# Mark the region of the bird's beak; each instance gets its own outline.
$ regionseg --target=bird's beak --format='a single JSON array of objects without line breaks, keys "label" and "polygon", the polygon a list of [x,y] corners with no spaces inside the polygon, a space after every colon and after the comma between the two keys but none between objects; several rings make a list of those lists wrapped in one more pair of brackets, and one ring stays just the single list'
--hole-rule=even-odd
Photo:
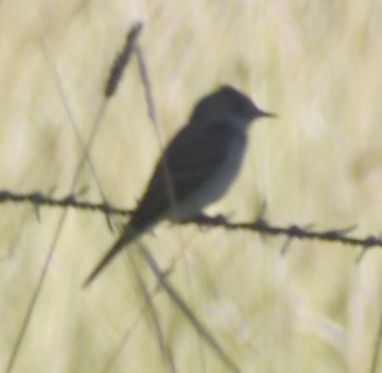
[{"label": "bird's beak", "polygon": [[257,116],[260,117],[276,118],[277,116],[276,114],[268,112],[258,109],[258,111]]}]

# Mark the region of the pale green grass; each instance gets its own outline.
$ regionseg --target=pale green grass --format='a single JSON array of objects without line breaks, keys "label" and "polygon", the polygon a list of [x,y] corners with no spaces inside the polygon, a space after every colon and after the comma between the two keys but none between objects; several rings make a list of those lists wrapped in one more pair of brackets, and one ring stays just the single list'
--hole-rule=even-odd
[{"label": "pale green grass", "polygon": [[[253,220],[263,200],[267,202],[266,218],[276,224],[315,224],[319,228],[341,228],[357,223],[356,235],[380,234],[382,219],[382,71],[382,3],[377,1],[223,1],[219,0],[147,1],[41,1],[3,0],[0,4],[0,190],[52,192],[59,196],[67,194],[81,154],[50,68],[41,47],[43,42],[60,76],[66,102],[82,137],[86,140],[103,97],[104,84],[111,65],[133,21],[142,20],[145,25],[140,41],[148,66],[155,102],[164,137],[169,138],[184,122],[195,100],[222,83],[230,83],[250,94],[261,107],[279,114],[278,120],[260,122],[252,129],[250,148],[243,171],[233,189],[210,211],[229,214],[232,220]],[[280,256],[283,239],[263,239],[252,233],[228,233],[221,229],[208,230],[164,224],[143,240],[165,269],[178,257],[170,281],[244,372],[369,372],[381,312],[382,256],[378,249],[367,254],[358,266],[355,262],[360,249],[317,242],[292,242],[286,256]],[[170,372],[160,347],[148,312],[139,316],[145,303],[127,256],[121,255],[89,289],[81,289],[82,281],[114,239],[102,215],[70,211],[12,372],[101,372],[129,328],[135,328],[109,372]],[[133,207],[149,176],[160,148],[147,112],[135,59],[127,70],[116,96],[108,103],[91,156],[107,198],[118,206]],[[4,370],[18,334],[61,213],[59,209],[42,209],[39,223],[31,205],[1,205],[0,284],[0,371]],[[197,334],[163,292],[153,297],[157,316],[178,372],[218,372],[229,371]],[[89,187],[83,198],[95,201],[101,200],[91,172],[86,168],[76,190]],[[135,258],[149,288],[156,285],[144,262]]]}]

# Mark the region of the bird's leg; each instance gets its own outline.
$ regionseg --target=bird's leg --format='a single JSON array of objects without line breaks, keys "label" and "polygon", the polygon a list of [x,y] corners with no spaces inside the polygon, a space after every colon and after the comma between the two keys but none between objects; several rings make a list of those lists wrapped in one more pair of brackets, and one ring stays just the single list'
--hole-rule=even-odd
[{"label": "bird's leg", "polygon": [[202,212],[200,213],[198,213],[188,218],[177,219],[176,222],[180,224],[199,223],[206,223],[210,218]]},{"label": "bird's leg", "polygon": [[227,221],[226,217],[222,214],[217,215],[212,217],[207,215],[202,212],[197,214],[196,214],[191,217],[187,219],[178,220],[178,223],[182,224],[195,223],[202,226],[209,226],[222,225],[227,223]]}]

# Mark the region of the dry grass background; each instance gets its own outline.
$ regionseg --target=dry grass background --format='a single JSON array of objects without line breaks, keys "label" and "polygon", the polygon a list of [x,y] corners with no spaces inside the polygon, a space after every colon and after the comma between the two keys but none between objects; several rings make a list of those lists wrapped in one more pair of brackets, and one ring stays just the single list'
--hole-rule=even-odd
[{"label": "dry grass background", "polygon": [[[240,177],[229,194],[210,211],[228,214],[232,220],[252,220],[258,213],[262,201],[267,201],[267,219],[278,224],[313,224],[323,228],[339,228],[357,224],[357,235],[377,234],[381,231],[382,183],[382,73],[382,3],[378,1],[300,1],[200,0],[166,1],[118,0],[106,1],[84,0],[49,1],[1,0],[0,5],[0,188],[20,192],[41,191],[59,196],[67,194],[81,153],[64,107],[68,107],[83,140],[87,138],[103,98],[103,88],[112,62],[123,44],[126,33],[134,21],[141,20],[145,26],[139,41],[146,58],[163,137],[169,138],[185,120],[195,100],[222,83],[230,83],[250,94],[261,107],[279,114],[277,121],[261,121],[252,128],[250,150]],[[244,372],[369,372],[381,313],[382,254],[378,250],[370,251],[357,266],[359,250],[341,245],[316,242],[292,242],[286,256],[279,255],[284,241],[246,233],[230,233],[220,229],[205,230],[164,224],[143,240],[165,269],[177,258],[170,280]],[[80,283],[114,238],[102,215],[70,210],[40,295],[11,372],[102,372],[128,330],[133,330],[108,372],[170,372],[148,312],[142,312],[145,303],[129,257],[121,255],[89,289],[83,290]],[[109,201],[119,206],[133,207],[148,178],[159,151],[158,139],[149,119],[135,59],[127,70],[117,94],[109,102],[90,156]],[[0,370],[4,372],[62,212],[57,209],[41,209],[41,222],[30,205],[3,204],[0,217]],[[152,298],[158,319],[178,372],[218,372],[229,371],[219,358],[205,345],[163,291]],[[75,191],[87,188],[82,198],[94,201],[101,200],[91,172],[86,168]],[[156,284],[143,262],[136,256],[134,260],[149,289]],[[57,70],[65,101],[61,99],[51,66]]]}]

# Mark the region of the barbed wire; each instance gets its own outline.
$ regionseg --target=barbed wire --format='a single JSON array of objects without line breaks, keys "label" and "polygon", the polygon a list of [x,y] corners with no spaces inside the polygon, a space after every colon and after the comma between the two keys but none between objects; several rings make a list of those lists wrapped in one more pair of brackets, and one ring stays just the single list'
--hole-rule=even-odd
[{"label": "barbed wire", "polygon": [[24,193],[15,193],[8,191],[0,191],[0,203],[14,202],[15,203],[31,203],[37,210],[41,207],[58,207],[73,208],[83,210],[96,211],[104,213],[106,215],[121,215],[128,216],[133,211],[126,209],[116,207],[106,202],[100,203],[94,203],[80,200],[73,194],[58,198],[55,198],[40,192]]},{"label": "barbed wire", "polygon": [[[220,227],[229,230],[239,230],[252,231],[269,236],[282,236],[286,237],[290,240],[294,239],[305,240],[316,240],[341,243],[346,245],[362,247],[364,250],[373,247],[382,247],[382,240],[381,236],[373,235],[362,237],[348,236],[358,227],[355,225],[338,229],[320,230],[313,229],[313,224],[306,226],[294,224],[286,226],[277,226],[269,222],[262,216],[251,222],[231,222],[223,215],[212,216],[200,215],[187,221],[181,222],[183,224],[195,224],[208,227]],[[43,207],[71,208],[97,212],[110,215],[130,216],[134,209],[117,207],[105,202],[101,203],[81,200],[74,194],[56,198],[40,192],[24,193],[16,193],[4,190],[0,192],[0,203],[30,203],[38,210]]]}]

